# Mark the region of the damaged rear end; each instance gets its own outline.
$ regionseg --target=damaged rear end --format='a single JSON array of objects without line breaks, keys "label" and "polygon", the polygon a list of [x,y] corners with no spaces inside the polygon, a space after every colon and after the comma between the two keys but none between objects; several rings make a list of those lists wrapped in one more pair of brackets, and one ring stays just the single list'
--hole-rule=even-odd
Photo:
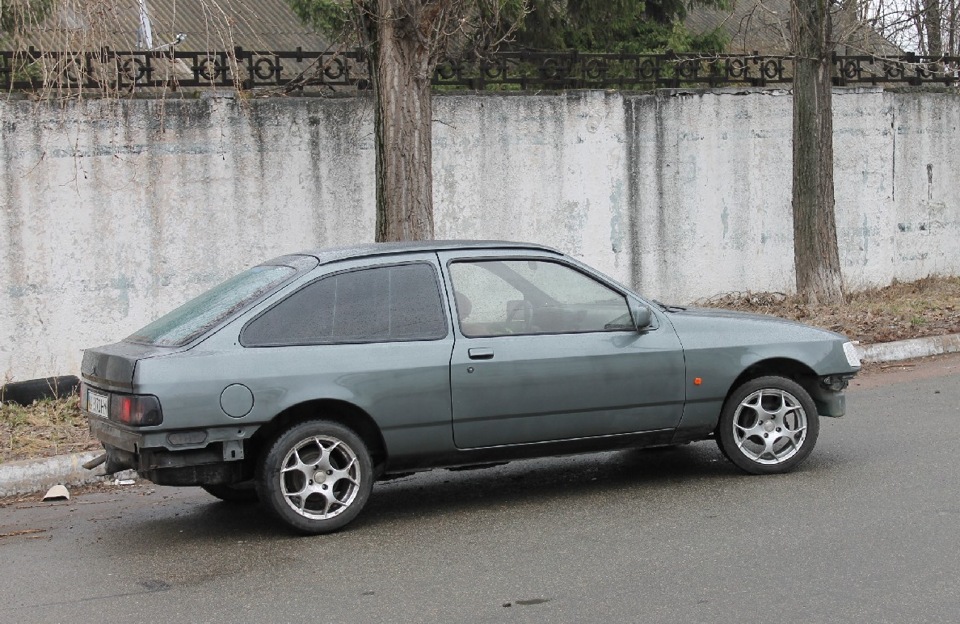
[{"label": "damaged rear end", "polygon": [[91,434],[102,442],[106,454],[90,463],[89,468],[105,462],[105,475],[131,469],[147,480],[160,485],[209,485],[233,483],[250,477],[244,473],[244,442],[256,427],[245,425],[224,425],[207,422],[198,415],[204,411],[190,408],[170,393],[172,387],[190,384],[150,379],[158,369],[181,368],[185,361],[177,356],[188,350],[142,346],[121,342],[85,351],[83,361],[80,393],[81,407],[87,416]]},{"label": "damaged rear end", "polygon": [[158,484],[175,485],[190,485],[233,482],[240,479],[242,472],[242,446],[237,442],[219,440],[205,428],[172,431],[164,425],[164,410],[161,397],[149,392],[149,386],[137,382],[137,369],[145,360],[174,354],[179,350],[159,347],[149,347],[121,342],[86,351],[83,358],[80,394],[81,407],[87,416],[91,434],[101,441],[106,454],[90,463],[89,468],[105,462],[105,475],[131,469],[144,478]]},{"label": "damaged rear end", "polygon": [[138,457],[147,435],[163,423],[163,411],[159,398],[150,394],[141,393],[134,382],[137,364],[144,359],[168,354],[177,350],[172,348],[121,342],[85,350],[81,368],[80,405],[87,415],[92,435],[102,441],[106,454],[92,465],[106,462],[105,473],[110,474],[127,469],[142,470]]}]

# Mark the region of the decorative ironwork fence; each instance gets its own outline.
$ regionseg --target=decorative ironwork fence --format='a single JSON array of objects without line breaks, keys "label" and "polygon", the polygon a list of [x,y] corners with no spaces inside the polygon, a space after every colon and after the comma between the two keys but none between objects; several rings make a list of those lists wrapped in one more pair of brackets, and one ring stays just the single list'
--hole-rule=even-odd
[{"label": "decorative ironwork fence", "polygon": [[[290,52],[247,51],[239,47],[229,51],[207,53],[172,50],[157,52],[126,52],[107,49],[80,53],[41,51],[33,48],[23,51],[0,51],[0,89],[20,91],[58,90],[62,91],[91,90],[129,91],[143,89],[236,88],[250,90],[368,89],[369,83],[366,62],[362,51],[334,52],[311,52],[300,49]],[[439,64],[432,79],[434,86],[476,90],[538,90],[593,89],[650,90],[660,88],[716,87],[728,86],[764,86],[791,83],[793,72],[793,57],[760,55],[598,54],[572,52],[498,52],[482,58],[446,59]],[[834,85],[864,84],[957,85],[960,57],[886,56],[834,56]]]}]

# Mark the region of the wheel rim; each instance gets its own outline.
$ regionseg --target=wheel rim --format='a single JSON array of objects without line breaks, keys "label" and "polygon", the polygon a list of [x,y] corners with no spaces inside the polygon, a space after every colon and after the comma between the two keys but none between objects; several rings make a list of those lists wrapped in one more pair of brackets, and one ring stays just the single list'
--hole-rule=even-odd
[{"label": "wheel rim", "polygon": [[314,436],[300,442],[284,456],[279,476],[282,495],[287,505],[302,517],[317,520],[330,519],[344,512],[357,497],[361,480],[360,464],[356,454],[347,444],[336,438],[324,436]]},{"label": "wheel rim", "polygon": [[744,456],[759,464],[771,465],[783,463],[791,458],[801,449],[807,434],[807,421],[806,414],[799,400],[789,392],[777,389],[761,389],[747,396],[739,405],[733,419],[733,435],[738,448]]}]

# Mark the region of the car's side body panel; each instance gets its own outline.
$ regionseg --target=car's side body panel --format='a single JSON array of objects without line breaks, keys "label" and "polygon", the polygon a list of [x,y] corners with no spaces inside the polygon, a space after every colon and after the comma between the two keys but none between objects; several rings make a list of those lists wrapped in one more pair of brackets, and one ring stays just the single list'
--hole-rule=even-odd
[{"label": "car's side body panel", "polygon": [[[675,428],[679,422],[683,404],[683,361],[676,335],[669,329],[644,335],[634,332],[587,333],[563,336],[564,349],[551,348],[559,337],[551,335],[511,336],[492,338],[458,339],[450,370],[453,399],[454,435],[458,448],[465,448],[528,443]],[[493,354],[490,359],[473,360],[469,353],[479,349]]]},{"label": "car's side body panel", "polygon": [[[767,318],[699,311],[666,311],[646,302],[607,277],[558,252],[537,246],[484,243],[441,243],[432,248],[426,243],[316,252],[318,265],[240,311],[190,344],[176,348],[148,347],[121,342],[90,350],[84,355],[83,382],[104,391],[155,395],[160,401],[164,418],[161,427],[130,427],[91,415],[92,429],[106,444],[122,451],[126,465],[148,450],[150,478],[162,478],[155,468],[189,467],[191,462],[235,463],[244,458],[244,444],[263,427],[303,405],[325,400],[346,403],[372,418],[386,448],[382,470],[388,472],[703,439],[714,431],[725,398],[743,372],[765,361],[788,358],[813,376],[856,373],[843,354],[843,338],[825,331]],[[244,328],[281,302],[317,280],[350,271],[400,263],[428,264],[434,269],[447,332],[429,339],[253,346],[244,342]],[[451,261],[480,258],[535,259],[559,262],[623,295],[624,301],[651,307],[653,323],[641,331],[615,327],[598,331],[470,337],[461,329],[450,269]],[[179,437],[175,434],[202,430],[203,437]],[[233,470],[216,475],[222,481],[242,473]],[[197,484],[214,473],[196,472]],[[192,475],[176,477],[190,483]]]}]

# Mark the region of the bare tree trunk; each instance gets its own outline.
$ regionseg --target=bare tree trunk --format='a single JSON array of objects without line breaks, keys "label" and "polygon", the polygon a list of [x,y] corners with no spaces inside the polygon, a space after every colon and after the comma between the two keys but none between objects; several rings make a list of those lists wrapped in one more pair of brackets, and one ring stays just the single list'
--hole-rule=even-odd
[{"label": "bare tree trunk", "polygon": [[[500,26],[501,0],[351,0],[351,15],[368,56],[375,102],[376,194],[376,241],[422,240],[434,238],[432,192],[432,117],[431,80],[439,59],[452,39],[471,45],[490,41],[489,35]],[[493,43],[498,43],[510,34],[512,28]]]},{"label": "bare tree trunk", "polygon": [[794,249],[797,293],[809,303],[840,303],[843,299],[843,287],[836,233],[833,167],[832,94],[830,42],[831,27],[828,0],[794,0],[792,22],[796,58],[793,88],[793,194]]},{"label": "bare tree trunk", "polygon": [[957,0],[952,0],[947,7],[948,11],[947,30],[948,45],[945,51],[946,55],[953,56],[960,54],[960,46],[958,46],[958,16],[958,8],[960,4]]},{"label": "bare tree trunk", "polygon": [[927,36],[927,54],[931,56],[943,56],[942,33],[942,13],[940,0],[923,0],[923,21]]},{"label": "bare tree trunk", "polygon": [[411,11],[411,6],[419,3],[400,0],[368,0],[367,5],[367,32],[371,53],[371,73],[375,103],[376,183],[376,241],[392,241],[432,239],[434,235],[432,195],[432,107],[430,81],[435,66],[429,40],[423,36],[437,14],[429,11]]}]

